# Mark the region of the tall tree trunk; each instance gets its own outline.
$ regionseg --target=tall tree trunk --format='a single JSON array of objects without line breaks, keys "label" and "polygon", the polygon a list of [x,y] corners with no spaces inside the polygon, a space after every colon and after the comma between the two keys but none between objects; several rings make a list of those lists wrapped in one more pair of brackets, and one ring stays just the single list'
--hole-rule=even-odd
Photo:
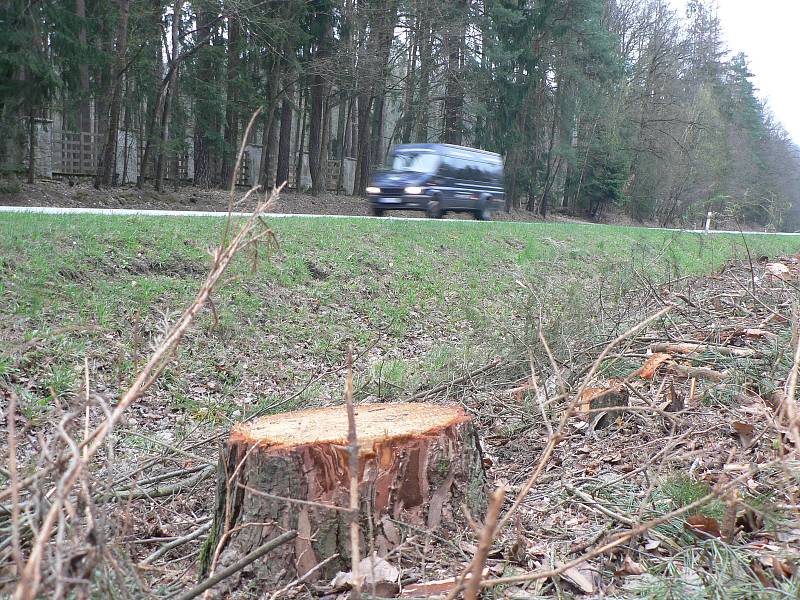
[{"label": "tall tree trunk", "polygon": [[[130,114],[130,107],[126,102],[124,109],[123,125],[124,133],[124,139],[123,154],[122,158],[123,162],[123,167],[122,176],[119,184],[125,186],[128,175],[129,149]],[[125,97],[128,98],[129,85],[130,81],[126,77],[125,88]]]},{"label": "tall tree trunk", "polygon": [[397,0],[389,0],[381,11],[377,34],[375,41],[377,45],[375,54],[378,58],[378,67],[379,71],[374,84],[373,95],[372,137],[370,147],[372,153],[371,164],[380,164],[383,160],[383,137],[385,105],[387,82],[391,68],[389,64],[393,35],[397,20],[397,12],[398,4]]},{"label": "tall tree trunk", "polygon": [[370,158],[369,162],[371,166],[382,164],[383,155],[383,140],[385,97],[385,93],[379,93],[374,96],[370,127]]},{"label": "tall tree trunk", "polygon": [[89,70],[89,66],[86,58],[88,50],[87,43],[86,20],[86,9],[85,0],[75,0],[75,10],[76,16],[79,21],[79,29],[78,36],[81,52],[81,56],[79,62],[80,108],[80,119],[79,130],[82,132],[92,132],[91,103],[90,95],[91,97]]},{"label": "tall tree trunk", "polygon": [[370,167],[370,144],[371,140],[369,124],[369,116],[371,111],[372,97],[367,93],[360,93],[357,99],[357,159],[354,190],[355,195],[363,194],[368,182]]},{"label": "tall tree trunk", "polygon": [[337,106],[336,141],[335,149],[333,147],[334,158],[342,160],[343,156],[342,150],[344,146],[344,139],[346,127],[346,120],[348,99],[343,91],[339,91],[339,102]]},{"label": "tall tree trunk", "polygon": [[[99,69],[98,86],[100,93],[96,95],[95,108],[95,131],[98,143],[96,162],[96,176],[100,174],[103,146],[99,143],[101,138],[107,134],[109,119],[109,99],[112,94],[112,88],[114,80],[114,64],[105,64]],[[95,44],[95,51],[102,56],[110,56],[114,51],[114,43],[113,34],[109,31],[108,18],[101,18]]]},{"label": "tall tree trunk", "polygon": [[166,96],[167,88],[163,84],[159,89],[150,109],[146,131],[146,139],[136,186],[138,189],[142,189],[147,177],[148,172],[154,145],[155,145],[154,134],[159,115],[163,115],[163,107],[166,101]]},{"label": "tall tree trunk", "polygon": [[153,79],[160,83],[147,100],[148,113],[146,126],[144,132],[144,148],[136,185],[137,189],[142,189],[147,179],[151,164],[153,155],[157,151],[156,147],[159,143],[160,137],[160,120],[163,115],[163,108],[166,101],[169,79],[164,79],[163,65],[167,42],[161,42],[162,37],[161,6],[159,0],[152,0],[151,8],[153,20],[150,24],[153,32],[157,32],[155,39],[160,40],[153,44],[152,50],[154,63],[153,72]]},{"label": "tall tree trunk", "polygon": [[397,19],[397,0],[390,0],[377,14],[371,30],[362,61],[371,67],[361,74],[358,98],[358,142],[356,176],[354,194],[362,194],[368,182],[372,164],[381,158],[383,127],[384,98],[386,91],[386,84],[390,69],[388,63],[393,35]]},{"label": "tall tree trunk", "polygon": [[273,106],[269,112],[262,140],[262,164],[260,172],[261,174],[260,181],[262,186],[266,189],[271,189],[274,183],[274,179],[277,138],[279,126],[276,116],[277,112],[277,107]]},{"label": "tall tree trunk", "polygon": [[346,191],[344,178],[345,168],[346,161],[350,155],[349,148],[351,148],[349,141],[351,138],[351,122],[352,124],[351,114],[353,103],[352,99],[340,104],[340,111],[344,117],[343,122],[344,128],[340,139],[341,141],[339,154],[340,154],[339,174],[336,192]]},{"label": "tall tree trunk", "polygon": [[420,24],[418,21],[414,30],[412,42],[410,46],[406,76],[403,107],[402,114],[402,128],[400,137],[401,143],[410,143],[413,126],[415,120],[414,109],[414,102],[415,78],[417,51],[420,35]]},{"label": "tall tree trunk", "polygon": [[228,83],[226,97],[226,116],[224,136],[224,145],[221,178],[226,188],[231,188],[235,183],[237,175],[234,171],[236,155],[238,147],[239,111],[238,78],[239,80],[241,27],[237,17],[231,16],[229,20],[228,47],[228,62],[227,71]]},{"label": "tall tree trunk", "polygon": [[296,191],[300,192],[302,188],[302,170],[304,159],[303,154],[304,154],[306,123],[306,118],[308,110],[308,103],[306,94],[301,93],[301,101],[300,112],[298,116],[299,126],[296,146],[297,152],[297,157],[295,177],[295,187]]},{"label": "tall tree trunk", "polygon": [[176,88],[178,73],[178,66],[177,61],[179,53],[178,49],[180,16],[182,0],[175,0],[173,7],[173,18],[171,26],[171,52],[168,81],[159,138],[159,152],[156,173],[156,190],[162,193],[167,163],[167,147],[168,143],[172,101],[177,92]]},{"label": "tall tree trunk", "polygon": [[324,123],[330,118],[326,114],[326,101],[329,85],[323,72],[328,66],[324,63],[329,55],[329,17],[325,8],[314,15],[315,25],[319,33],[316,42],[316,50],[313,63],[311,67],[312,71],[310,91],[309,146],[309,168],[312,181],[311,193],[316,195],[325,191],[327,176],[327,163],[323,137]]},{"label": "tall tree trunk", "polygon": [[466,18],[467,5],[465,0],[455,0],[454,7],[456,12],[444,38],[444,44],[448,59],[443,112],[443,142],[461,145],[463,138],[463,121],[464,89],[462,79],[465,46]]},{"label": "tall tree trunk", "polygon": [[430,81],[434,59],[432,55],[432,30],[428,14],[422,14],[420,24],[420,70],[418,86],[417,108],[414,135],[415,141],[424,143],[428,141],[428,134],[430,113],[429,100]]},{"label": "tall tree trunk", "polygon": [[[287,84],[284,97],[281,108],[280,130],[279,136],[275,183],[276,187],[288,182],[290,167],[291,136],[293,111],[292,107],[294,92],[294,84],[291,82]],[[291,74],[287,74],[288,79],[294,76]]]},{"label": "tall tree trunk", "polygon": [[[195,103],[194,139],[193,147],[194,155],[194,185],[207,188],[213,183],[215,169],[212,163],[212,148],[219,126],[219,114],[212,94],[203,88],[212,86],[216,78],[213,56],[214,50],[209,42],[197,52],[197,69],[198,81],[197,85],[201,86],[201,91],[197,96]],[[195,3],[200,7],[193,7],[197,14],[198,39],[210,39],[215,16],[204,1]]]},{"label": "tall tree trunk", "polygon": [[32,104],[29,110],[28,124],[29,126],[28,139],[28,168],[27,181],[29,184],[33,184],[35,180],[35,151],[36,147],[35,124],[35,110]]},{"label": "tall tree trunk", "polygon": [[112,88],[112,95],[106,139],[101,166],[95,179],[95,187],[108,186],[112,183],[112,179],[115,169],[116,142],[119,125],[121,102],[121,81],[125,67],[127,50],[128,26],[130,0],[118,0],[119,14],[116,37],[115,62],[113,73]]}]

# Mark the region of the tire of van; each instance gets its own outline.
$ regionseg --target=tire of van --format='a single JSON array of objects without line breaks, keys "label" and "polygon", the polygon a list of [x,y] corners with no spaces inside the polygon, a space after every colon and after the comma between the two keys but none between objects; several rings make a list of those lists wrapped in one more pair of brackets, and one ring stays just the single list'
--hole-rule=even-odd
[{"label": "tire of van", "polygon": [[375,207],[371,207],[371,214],[376,217],[381,217],[385,216],[385,212],[383,209]]},{"label": "tire of van", "polygon": [[482,202],[480,207],[472,213],[476,220],[487,221],[492,220],[492,198],[485,198]]},{"label": "tire of van", "polygon": [[443,215],[441,208],[440,202],[437,197],[428,202],[426,209],[426,216],[429,218],[440,219]]}]

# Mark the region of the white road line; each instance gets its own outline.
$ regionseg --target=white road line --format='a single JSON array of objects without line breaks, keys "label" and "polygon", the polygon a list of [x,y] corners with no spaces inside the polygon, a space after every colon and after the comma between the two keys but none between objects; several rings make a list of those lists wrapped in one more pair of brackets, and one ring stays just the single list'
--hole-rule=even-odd
[{"label": "white road line", "polygon": [[[5,206],[0,206],[0,213],[19,213],[57,215],[68,215],[79,214],[117,216],[137,216],[154,217],[158,216],[183,217],[211,217],[222,218],[227,217],[228,213],[221,211],[198,211],[92,208]],[[283,218],[366,219],[386,221],[428,221],[424,218],[404,217],[379,217],[359,215],[336,215],[292,213],[265,213],[266,218]],[[656,228],[651,227],[641,229],[670,232],[724,234],[738,235],[742,232],[727,230],[711,230],[707,232],[699,229]],[[453,223],[491,224],[493,221],[485,221],[462,219],[443,219],[435,222]],[[757,232],[744,232],[749,235],[800,236],[800,232],[789,233]],[[513,223],[519,225],[544,224],[540,222],[509,221],[498,221],[505,223]],[[232,212],[231,217],[247,217],[253,214],[248,212]],[[573,222],[569,224],[592,226],[612,226],[614,225]]]}]

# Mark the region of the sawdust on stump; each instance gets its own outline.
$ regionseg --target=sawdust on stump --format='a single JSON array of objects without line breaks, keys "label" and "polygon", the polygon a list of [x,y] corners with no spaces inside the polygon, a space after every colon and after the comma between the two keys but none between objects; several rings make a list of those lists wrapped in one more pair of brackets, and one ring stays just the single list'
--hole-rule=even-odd
[{"label": "sawdust on stump", "polygon": [[[346,407],[342,406],[272,415],[234,427],[220,458],[214,527],[201,557],[203,571],[207,571],[218,544],[221,548],[214,570],[222,569],[283,532],[296,529],[299,534],[294,543],[287,544],[247,567],[220,587],[228,590],[253,584],[261,589],[299,576],[333,554],[340,555],[315,574],[320,580],[346,568],[350,560],[348,512],[327,507],[347,507],[349,502],[348,431]],[[462,504],[474,515],[481,516],[486,506],[485,476],[478,439],[472,421],[460,406],[413,403],[355,405],[359,452],[359,480],[362,547],[382,554],[401,543],[407,534],[464,527]],[[411,531],[404,523],[418,529]]]}]

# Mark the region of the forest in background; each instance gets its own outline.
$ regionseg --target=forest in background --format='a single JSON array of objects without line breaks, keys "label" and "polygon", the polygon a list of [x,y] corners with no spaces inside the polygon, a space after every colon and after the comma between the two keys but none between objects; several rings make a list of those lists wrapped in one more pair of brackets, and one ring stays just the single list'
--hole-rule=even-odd
[{"label": "forest in background", "polygon": [[666,0],[223,0],[11,0],[0,6],[0,127],[5,132],[0,163],[7,165],[15,147],[32,147],[34,119],[47,117],[66,130],[91,133],[99,139],[95,186],[115,185],[120,131],[136,137],[137,184],[162,188],[171,164],[190,156],[194,166],[190,182],[201,187],[229,186],[248,120],[256,107],[263,107],[247,141],[262,146],[257,179],[267,188],[299,176],[306,161],[313,194],[327,190],[332,165],[351,157],[355,165],[354,193],[360,193],[393,144],[434,140],[498,151],[504,156],[509,208],[524,208],[544,216],[554,210],[598,219],[609,205],[637,219],[668,225],[698,222],[711,210],[732,222],[786,230],[800,229],[800,151],[756,95],[746,57],[727,48],[712,4],[691,0],[685,15],[677,14]]}]

